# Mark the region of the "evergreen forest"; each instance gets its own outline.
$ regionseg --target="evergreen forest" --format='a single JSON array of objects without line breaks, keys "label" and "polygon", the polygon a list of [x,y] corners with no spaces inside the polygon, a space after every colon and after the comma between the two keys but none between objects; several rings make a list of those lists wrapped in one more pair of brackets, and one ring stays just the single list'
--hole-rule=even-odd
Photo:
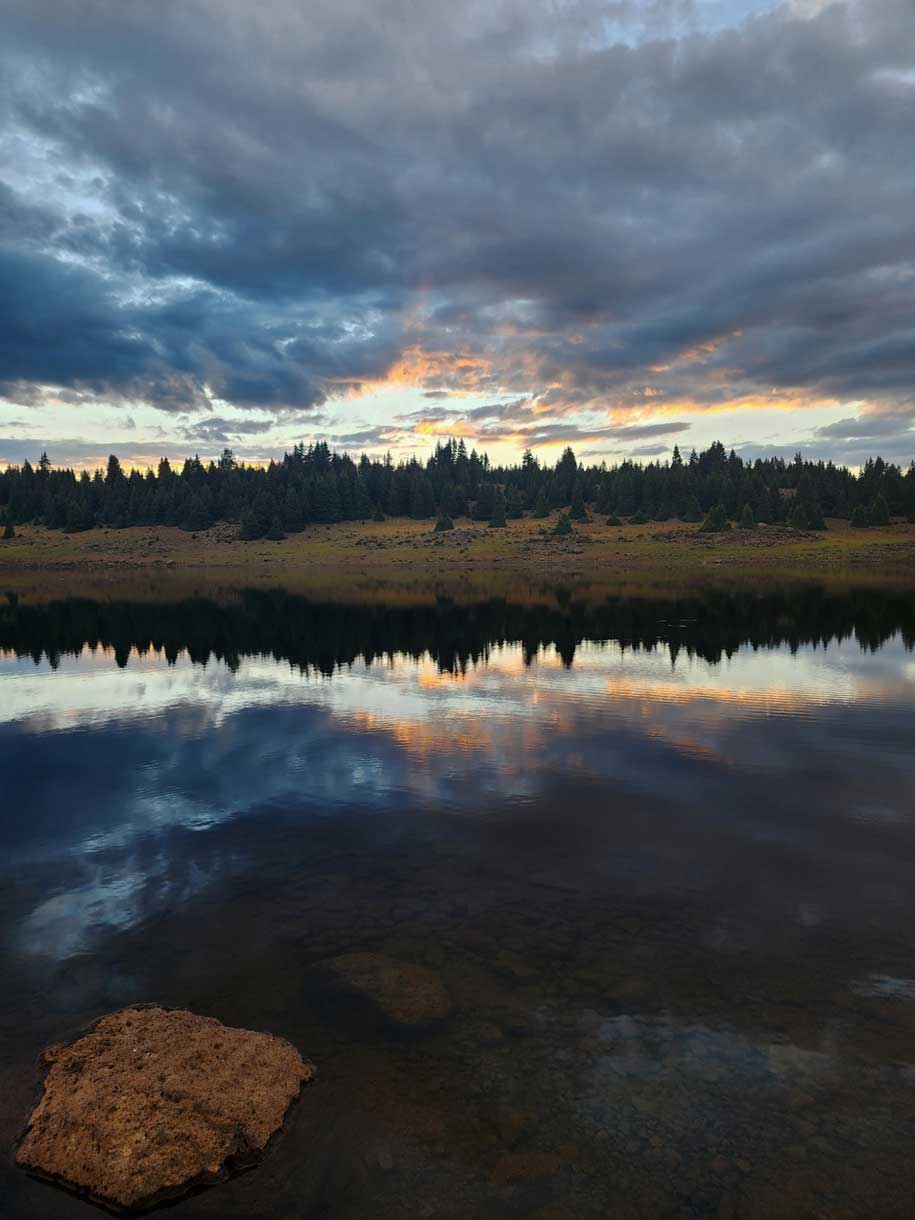
[{"label": "evergreen forest", "polygon": [[823,460],[769,458],[747,462],[719,442],[684,458],[677,447],[665,462],[583,465],[567,447],[554,466],[544,464],[528,450],[517,465],[498,466],[460,440],[439,443],[426,461],[358,458],[332,451],[326,442],[301,445],[265,466],[241,464],[227,448],[218,460],[186,459],[179,470],[163,457],[156,470],[125,470],[116,455],[94,473],[54,467],[45,453],[34,466],[28,461],[0,472],[0,522],[10,534],[15,525],[32,522],[72,533],[99,526],[170,525],[197,532],[219,521],[238,523],[240,538],[281,537],[311,524],[401,517],[451,519],[465,517],[494,524],[525,515],[545,518],[558,508],[575,521],[595,516],[610,521],[704,521],[707,528],[784,523],[799,528],[824,529],[828,518],[844,518],[859,526],[888,524],[895,516],[915,521],[915,462],[907,470],[876,457],[856,472]]}]

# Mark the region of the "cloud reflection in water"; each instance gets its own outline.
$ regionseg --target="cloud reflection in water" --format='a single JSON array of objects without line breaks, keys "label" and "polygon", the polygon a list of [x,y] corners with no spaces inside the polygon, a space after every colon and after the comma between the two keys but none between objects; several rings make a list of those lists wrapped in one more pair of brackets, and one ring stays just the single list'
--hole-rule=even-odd
[{"label": "cloud reflection in water", "polygon": [[[898,823],[909,820],[901,798],[912,778],[911,706],[915,690],[915,666],[898,639],[876,653],[865,653],[851,641],[825,649],[742,649],[719,664],[681,656],[674,665],[668,648],[625,652],[616,645],[582,644],[570,670],[553,647],[541,650],[529,666],[519,645],[497,647],[463,674],[442,673],[429,658],[358,663],[329,677],[304,676],[284,662],[246,657],[235,671],[219,661],[195,666],[185,654],[169,666],[162,654],[134,652],[123,670],[104,649],[61,659],[56,670],[5,654],[0,660],[0,749],[21,762],[0,777],[7,868],[62,863],[65,882],[36,905],[19,928],[19,946],[28,954],[61,958],[88,949],[95,934],[134,926],[154,910],[183,901],[246,861],[221,859],[208,832],[231,819],[279,808],[321,813],[344,808],[368,812],[444,809],[477,814],[536,803],[548,790],[574,779],[608,793],[680,807],[696,822],[739,812],[745,837],[797,835],[754,799],[750,776],[789,786],[797,776],[817,776],[836,816]],[[179,834],[189,863],[177,868],[172,843]]]}]

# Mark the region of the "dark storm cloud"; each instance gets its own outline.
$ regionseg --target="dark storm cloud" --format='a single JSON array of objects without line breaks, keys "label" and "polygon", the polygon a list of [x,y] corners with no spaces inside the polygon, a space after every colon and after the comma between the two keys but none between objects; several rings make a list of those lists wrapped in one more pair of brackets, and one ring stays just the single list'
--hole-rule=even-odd
[{"label": "dark storm cloud", "polygon": [[347,0],[316,8],[282,0],[265,7],[238,1],[7,0],[0,57],[0,117],[6,184],[0,192],[0,381],[8,389],[46,384],[183,410],[215,398],[276,409],[305,408],[380,376],[412,349],[445,355],[425,381],[431,396],[462,387],[534,397],[560,412],[598,403],[644,410],[663,402],[713,404],[776,394],[873,404],[915,414],[915,164],[911,155],[915,88],[915,6],[910,1],[714,6],[714,28],[703,28],[702,5],[572,0],[560,9],[534,0],[413,4],[403,0]]},{"label": "dark storm cloud", "polygon": [[117,297],[109,272],[59,260],[44,252],[0,249],[0,392],[13,399],[24,382],[27,402],[38,383],[75,386],[95,394],[149,399],[162,409],[178,411],[208,405],[203,392],[207,384],[216,396],[238,404],[302,407],[324,402],[326,378],[344,379],[379,372],[389,357],[383,337],[364,342],[348,361],[339,349],[348,334],[342,322],[306,322],[291,314],[270,313],[202,286],[173,292],[166,301]]}]

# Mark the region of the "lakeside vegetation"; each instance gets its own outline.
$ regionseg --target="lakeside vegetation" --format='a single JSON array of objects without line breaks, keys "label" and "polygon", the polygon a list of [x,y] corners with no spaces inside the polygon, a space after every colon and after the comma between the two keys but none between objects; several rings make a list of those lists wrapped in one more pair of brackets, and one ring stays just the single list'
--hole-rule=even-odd
[{"label": "lakeside vegetation", "polygon": [[125,471],[115,454],[94,474],[54,467],[45,453],[34,467],[28,462],[0,471],[0,526],[9,541],[18,525],[37,524],[73,535],[98,527],[173,526],[196,534],[222,521],[237,525],[237,538],[278,540],[309,525],[402,518],[435,521],[441,533],[462,517],[497,527],[527,515],[542,521],[560,509],[571,523],[597,518],[612,526],[681,520],[714,531],[728,529],[732,522],[749,529],[759,523],[784,524],[799,530],[826,528],[826,518],[846,520],[855,526],[882,526],[899,516],[915,522],[915,463],[906,470],[875,457],[857,473],[829,462],[774,458],[746,462],[719,442],[684,459],[677,447],[669,461],[585,466],[568,447],[553,467],[543,464],[528,450],[518,465],[498,466],[460,441],[441,442],[426,462],[358,459],[331,451],[326,443],[296,446],[280,460],[263,467],[240,464],[228,449],[216,462],[188,458],[179,471],[163,458],[156,469]]},{"label": "lakeside vegetation", "polygon": [[861,531],[838,519],[829,519],[827,531],[798,531],[779,524],[707,533],[698,525],[676,522],[608,527],[603,519],[575,522],[569,535],[556,534],[559,512],[546,519],[509,520],[505,529],[492,529],[487,523],[457,522],[452,530],[437,533],[430,522],[405,519],[312,525],[279,541],[259,540],[239,544],[235,525],[219,524],[197,534],[166,526],[92,529],[72,536],[37,525],[19,526],[14,540],[0,544],[0,593],[16,593],[34,603],[76,594],[93,597],[165,600],[252,587],[283,587],[291,593],[370,604],[426,604],[445,596],[463,604],[497,595],[513,601],[543,601],[544,592],[560,584],[577,596],[598,600],[610,593],[661,594],[707,587],[760,591],[815,581],[838,591],[864,584],[899,589],[915,588],[915,525],[902,522]]}]

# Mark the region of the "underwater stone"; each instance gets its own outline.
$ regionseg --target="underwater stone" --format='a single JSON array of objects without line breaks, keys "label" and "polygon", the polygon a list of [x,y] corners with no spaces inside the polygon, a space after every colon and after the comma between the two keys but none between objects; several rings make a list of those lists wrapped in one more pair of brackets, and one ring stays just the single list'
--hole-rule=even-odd
[{"label": "underwater stone", "polygon": [[428,968],[373,952],[357,952],[336,957],[318,963],[316,971],[326,990],[338,996],[359,1002],[392,1027],[404,1031],[418,1031],[445,1020],[451,1012],[451,1000],[439,976]]}]

